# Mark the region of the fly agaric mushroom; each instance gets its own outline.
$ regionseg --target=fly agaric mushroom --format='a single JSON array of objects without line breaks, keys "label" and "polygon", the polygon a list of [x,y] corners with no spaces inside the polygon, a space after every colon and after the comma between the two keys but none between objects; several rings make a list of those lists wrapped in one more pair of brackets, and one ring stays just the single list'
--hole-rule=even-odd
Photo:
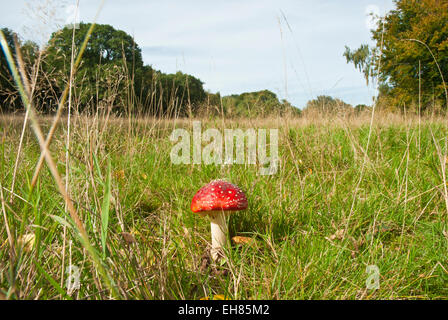
[{"label": "fly agaric mushroom", "polygon": [[222,249],[226,242],[227,229],[226,216],[232,212],[246,209],[248,205],[247,199],[243,191],[235,185],[222,180],[214,180],[200,189],[193,197],[191,205],[191,210],[201,216],[206,216],[210,219],[211,225],[212,248],[210,252],[213,260],[217,260]]}]

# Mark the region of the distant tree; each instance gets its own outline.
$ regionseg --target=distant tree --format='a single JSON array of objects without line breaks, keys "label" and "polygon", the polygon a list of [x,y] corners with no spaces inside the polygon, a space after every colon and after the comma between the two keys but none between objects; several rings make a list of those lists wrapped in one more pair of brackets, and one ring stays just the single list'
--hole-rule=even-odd
[{"label": "distant tree", "polygon": [[[180,116],[179,117],[212,114],[242,117],[280,115],[299,115],[300,111],[285,100],[280,101],[274,93],[268,90],[244,93],[225,97],[221,97],[220,93],[211,93],[204,90],[202,81],[194,76],[180,72],[173,74],[166,74],[143,64],[141,50],[131,36],[108,25],[97,25],[90,36],[80,64],[76,72],[73,84],[73,104],[79,112],[88,111],[95,112],[100,108],[112,107],[112,111],[118,114],[129,113],[167,117]],[[34,98],[36,107],[43,112],[55,111],[60,96],[70,79],[72,52],[73,46],[75,58],[78,53],[91,24],[81,23],[75,31],[69,26],[53,33],[43,52],[34,44],[28,41],[22,45],[22,52],[26,52],[31,67],[38,54],[43,54],[42,65],[39,69],[39,75]],[[2,63],[2,88],[14,88],[4,63]],[[12,32],[8,32],[8,41],[13,47]],[[6,96],[0,96],[4,100]]]},{"label": "distant tree", "polygon": [[207,92],[207,104],[213,106],[220,106],[221,104],[221,96],[220,92],[214,93]]},{"label": "distant tree", "polygon": [[144,65],[141,69],[137,70],[136,75],[134,80],[135,92],[136,103],[139,105],[138,110],[142,115],[151,114],[149,115],[154,115],[157,113],[156,110],[159,102],[155,94],[158,87],[156,83],[156,80],[160,72],[153,69],[152,66]]},{"label": "distant tree", "polygon": [[[91,102],[95,105],[102,99],[114,97],[110,103],[124,106],[128,104],[130,96],[128,90],[135,90],[133,86],[136,75],[142,75],[143,62],[140,48],[129,34],[105,24],[97,24],[90,37],[79,68],[76,74],[75,82],[77,86],[75,95],[80,105],[85,106]],[[71,26],[67,26],[51,35],[44,65],[46,72],[53,74],[57,77],[58,93],[62,91],[69,79],[71,62],[73,30]],[[91,24],[87,23],[79,23],[79,29],[75,30],[74,44],[76,56]]]},{"label": "distant tree", "polygon": [[[10,112],[23,110],[23,106],[20,99],[7,62],[3,49],[0,53],[0,110]],[[23,42],[18,34],[7,28],[3,28],[2,31],[6,38],[7,44],[10,49],[14,59],[17,60],[17,50],[20,49],[21,54],[25,67],[25,71],[30,79],[39,50],[38,45],[31,41],[27,41]],[[35,96],[39,94],[39,92],[35,92]],[[16,47],[16,42],[19,47]],[[13,40],[15,36],[16,41]]]},{"label": "distant tree", "polygon": [[375,77],[374,69],[373,68],[375,56],[374,52],[371,51],[375,50],[364,44],[357,49],[352,51],[349,47],[345,46],[345,50],[344,55],[346,58],[347,62],[352,62],[357,69],[363,73],[367,84],[369,84],[370,79]]},{"label": "distant tree", "polygon": [[401,108],[404,104],[409,105],[418,101],[420,83],[423,108],[431,105],[434,100],[439,101],[443,106],[447,104],[447,88],[442,79],[442,75],[447,75],[448,68],[448,0],[395,0],[395,10],[390,11],[385,17],[381,18],[377,28],[372,31],[372,38],[375,42],[374,46],[363,45],[354,51],[347,47],[344,55],[348,62],[353,63],[365,76],[366,80],[377,78],[380,85],[380,98]]},{"label": "distant tree", "polygon": [[[144,65],[140,48],[131,36],[123,31],[114,29],[111,25],[100,25],[95,26],[83,56],[82,62],[76,74],[75,81],[76,85],[75,98],[78,105],[84,106],[92,105],[94,109],[105,103],[114,106],[113,110],[118,113],[125,113],[130,112],[145,115],[184,116],[194,113],[195,109],[206,97],[202,81],[195,77],[179,72],[172,74],[168,74],[155,70],[150,66]],[[69,80],[72,45],[73,29],[68,26],[56,32],[51,37],[45,62],[45,70],[55,75],[58,80],[57,90],[59,94]],[[75,33],[75,52],[77,53],[91,24],[81,23]]]},{"label": "distant tree", "polygon": [[165,74],[157,71],[155,78],[150,81],[155,81],[155,95],[160,104],[159,113],[168,116],[193,116],[200,104],[204,102],[207,96],[206,92],[203,88],[203,82],[199,79],[193,76],[178,71],[176,74]]},{"label": "distant tree", "polygon": [[290,115],[291,116],[299,116],[302,114],[302,110],[293,106],[290,102],[285,99],[282,99],[281,101],[282,107],[281,107],[284,111],[283,110],[282,115],[286,116]]},{"label": "distant tree", "polygon": [[351,105],[337,98],[334,98],[330,96],[322,95],[315,99],[308,101],[304,110],[302,111],[306,114],[313,113],[321,115],[330,115],[343,114],[349,113],[353,111],[353,109]]},{"label": "distant tree", "polygon": [[368,106],[364,104],[359,104],[354,107],[354,110],[357,115],[358,114],[362,113],[362,112],[370,110],[371,107]]},{"label": "distant tree", "polygon": [[251,92],[247,92],[237,95],[224,96],[222,100],[224,113],[229,116],[246,117],[259,117],[291,114],[296,115],[300,114],[300,110],[291,105],[287,100],[281,100],[280,102],[276,94],[268,90],[261,90],[263,91]]},{"label": "distant tree", "polygon": [[[0,110],[5,111],[9,111],[13,110],[16,103],[17,91],[14,85],[13,81],[3,49],[0,53]],[[1,30],[5,36],[8,45],[11,50],[15,51],[14,36],[14,32],[7,28],[2,28]]]}]

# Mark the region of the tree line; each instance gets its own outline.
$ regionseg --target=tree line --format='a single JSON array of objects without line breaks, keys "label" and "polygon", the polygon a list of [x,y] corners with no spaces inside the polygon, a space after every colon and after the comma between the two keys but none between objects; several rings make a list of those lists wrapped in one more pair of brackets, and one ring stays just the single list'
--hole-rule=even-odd
[{"label": "tree line", "polygon": [[[264,115],[290,113],[295,113],[299,110],[285,100],[280,101],[274,93],[267,90],[223,97],[219,93],[210,93],[203,88],[203,82],[194,76],[180,72],[169,74],[164,73],[143,62],[141,49],[130,35],[109,25],[99,23],[94,29],[89,38],[80,64],[73,77],[72,104],[78,112],[95,113],[100,108],[106,108],[118,115],[131,114],[158,116],[185,116],[222,114],[229,116]],[[74,33],[71,26],[67,26],[53,33],[44,49],[40,49],[36,44],[30,41],[22,42],[12,30],[4,28],[2,30],[15,57],[20,53],[27,66],[26,72],[29,79],[36,79],[33,94],[34,106],[42,113],[53,113],[58,105],[59,98],[70,80],[73,59],[79,51],[91,24],[81,22]],[[1,54],[0,81],[0,107],[3,112],[23,111],[23,108],[3,54]]]}]

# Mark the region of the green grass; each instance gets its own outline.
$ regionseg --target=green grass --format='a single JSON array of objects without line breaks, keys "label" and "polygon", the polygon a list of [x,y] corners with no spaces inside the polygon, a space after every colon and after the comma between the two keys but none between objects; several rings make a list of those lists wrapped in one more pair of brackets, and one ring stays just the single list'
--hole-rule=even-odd
[{"label": "green grass", "polygon": [[[31,130],[27,127],[12,203],[9,194],[23,118],[0,118],[0,179],[3,190],[0,230],[0,296],[16,299],[194,299],[221,294],[233,299],[448,299],[448,240],[447,215],[441,159],[446,162],[445,140],[448,128],[443,121],[424,120],[419,128],[416,119],[375,119],[367,155],[365,151],[369,134],[369,122],[358,120],[334,124],[324,121],[294,121],[279,120],[225,121],[224,128],[278,128],[280,136],[279,154],[282,163],[276,175],[260,177],[258,165],[172,165],[169,154],[173,145],[169,139],[174,121],[167,120],[156,123],[150,120],[133,121],[131,131],[127,120],[111,120],[101,135],[101,125],[92,119],[74,118],[71,130],[69,192],[95,251],[116,292],[109,288],[80,239],[50,172],[45,165],[34,190],[30,190],[31,179],[40,154],[39,146]],[[254,245],[232,245],[227,252],[227,261],[220,266],[201,267],[210,242],[210,222],[190,212],[190,200],[200,187],[216,178],[223,178],[241,187],[248,196],[249,208],[230,217],[230,236],[241,235],[256,238]],[[65,126],[60,124],[50,147],[60,175],[65,177]],[[366,290],[367,265],[378,265],[380,272],[380,289]],[[67,269],[70,264],[80,269],[80,287],[72,292],[66,289]],[[202,127],[223,128],[223,121],[203,121]],[[34,235],[34,242],[27,246],[21,240],[26,233]],[[125,241],[123,232],[132,234],[136,241]],[[189,121],[176,121],[190,130]],[[45,133],[50,123],[42,121]],[[441,155],[437,153],[436,143],[440,145]]]}]

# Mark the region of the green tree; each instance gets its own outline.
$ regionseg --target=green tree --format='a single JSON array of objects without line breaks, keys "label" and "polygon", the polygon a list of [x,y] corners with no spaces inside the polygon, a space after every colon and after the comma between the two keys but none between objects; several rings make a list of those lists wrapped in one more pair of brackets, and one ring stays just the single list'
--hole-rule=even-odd
[{"label": "green tree", "polygon": [[347,47],[344,55],[348,62],[354,63],[355,67],[364,73],[367,80],[377,77],[380,87],[379,98],[397,107],[408,106],[419,101],[419,91],[423,108],[433,105],[433,101],[437,101],[443,105],[448,104],[447,89],[442,77],[448,73],[448,0],[395,0],[395,10],[390,11],[385,17],[381,18],[377,29],[372,31],[372,38],[375,42],[375,46],[362,45],[359,49],[352,50]]},{"label": "green tree", "polygon": [[291,105],[287,100],[278,101],[279,100],[276,94],[268,90],[261,90],[263,91],[247,92],[237,95],[232,95],[223,97],[222,101],[224,113],[229,116],[244,117],[262,117],[269,116],[296,115],[300,114],[300,110]]},{"label": "green tree", "polygon": [[354,107],[354,108],[355,113],[357,114],[361,114],[363,112],[367,111],[371,109],[372,108],[364,104],[359,104]]},{"label": "green tree", "polygon": [[[4,111],[8,111],[14,108],[15,104],[16,104],[17,92],[13,83],[13,81],[6,59],[4,52],[2,51],[0,54],[0,110]],[[14,36],[14,32],[7,28],[2,28],[1,30],[5,36],[8,45],[11,50],[15,51]]]},{"label": "green tree", "polygon": [[[0,110],[8,112],[15,112],[13,111],[23,110],[23,106],[20,99],[7,62],[3,50],[0,53]],[[8,46],[10,49],[14,59],[17,59],[17,51],[19,48],[25,67],[25,71],[29,79],[31,79],[31,75],[39,50],[38,45],[31,41],[27,41],[23,42],[15,32],[7,28],[3,28],[2,31],[5,36]],[[35,90],[35,95],[40,93]],[[18,47],[15,46],[17,42]]]},{"label": "green tree", "polygon": [[160,116],[190,116],[195,114],[201,103],[205,102],[207,95],[203,87],[203,82],[199,79],[191,75],[185,74],[179,71],[174,74],[165,74],[159,71],[152,74],[155,74],[145,82],[145,86],[148,93],[155,97],[156,107],[156,114]]},{"label": "green tree", "polygon": [[[203,84],[199,79],[181,72],[174,74],[164,74],[143,63],[141,50],[132,37],[123,31],[114,29],[111,25],[96,25],[91,35],[75,78],[75,104],[82,107],[92,105],[92,111],[104,104],[113,106],[113,111],[117,113],[137,113],[142,115],[175,116],[185,116],[193,113],[198,105],[205,100],[206,94],[203,88]],[[60,94],[69,79],[72,48],[73,29],[68,26],[52,34],[49,44],[45,61],[45,71],[54,75],[57,80],[56,92]],[[75,54],[77,53],[91,24],[81,23],[76,31],[74,40]]]},{"label": "green tree", "polygon": [[[75,96],[79,105],[85,106],[91,103],[95,106],[101,101],[109,99],[108,103],[115,105],[127,106],[131,102],[129,93],[135,90],[134,83],[142,83],[136,79],[136,75],[141,76],[143,65],[141,50],[130,35],[123,31],[114,29],[111,25],[100,24],[95,26],[89,40],[75,78],[76,88]],[[44,66],[46,72],[53,74],[58,78],[56,92],[60,94],[69,79],[71,63],[73,31],[72,27],[67,26],[51,35]],[[74,43],[75,57],[91,25],[90,23],[79,23],[79,29],[75,30]]]},{"label": "green tree", "polygon": [[308,101],[306,106],[303,112],[306,114],[312,114],[310,113],[321,115],[328,115],[345,114],[353,112],[353,107],[349,104],[337,98],[334,98],[330,96],[322,95],[315,99]]}]

